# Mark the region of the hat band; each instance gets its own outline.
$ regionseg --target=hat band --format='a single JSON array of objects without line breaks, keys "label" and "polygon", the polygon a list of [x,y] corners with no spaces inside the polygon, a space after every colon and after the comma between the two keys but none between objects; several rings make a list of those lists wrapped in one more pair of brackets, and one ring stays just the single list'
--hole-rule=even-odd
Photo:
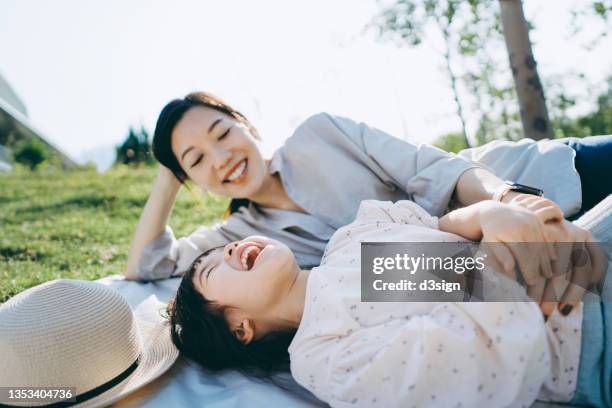
[{"label": "hat band", "polygon": [[[81,403],[99,395],[118,384],[126,378],[138,367],[139,364],[140,354],[135,361],[125,370],[115,377],[95,388],[80,394],[75,397],[76,401],[73,402],[69,401],[61,401],[45,405],[39,405],[39,407],[55,408],[58,407],[69,407]],[[19,407],[16,405],[12,405],[0,403],[0,407]]]}]

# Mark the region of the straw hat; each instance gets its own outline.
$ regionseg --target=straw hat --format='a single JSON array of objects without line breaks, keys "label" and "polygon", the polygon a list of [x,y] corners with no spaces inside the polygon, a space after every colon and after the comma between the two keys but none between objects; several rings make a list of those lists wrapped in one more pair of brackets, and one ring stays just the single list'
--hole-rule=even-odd
[{"label": "straw hat", "polygon": [[[170,338],[169,328],[161,321],[153,322],[134,315],[125,299],[115,290],[95,282],[75,280],[55,280],[31,288],[15,296],[0,307],[0,358],[3,368],[0,372],[0,386],[22,388],[31,387],[76,387],[77,407],[96,407],[110,404],[152,381],[166,371],[176,360],[178,353]],[[29,402],[23,405],[47,405],[56,401],[46,400],[38,403]],[[0,402],[20,405],[6,400]]]}]

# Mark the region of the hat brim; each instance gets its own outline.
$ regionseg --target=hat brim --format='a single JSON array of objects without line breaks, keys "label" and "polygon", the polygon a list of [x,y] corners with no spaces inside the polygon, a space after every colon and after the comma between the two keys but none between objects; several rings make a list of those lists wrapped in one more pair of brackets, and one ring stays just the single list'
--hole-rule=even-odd
[{"label": "hat brim", "polygon": [[136,322],[142,337],[142,347],[138,366],[131,374],[122,381],[113,387],[97,396],[73,406],[83,408],[87,407],[92,408],[106,406],[115,402],[151,382],[160,376],[172,366],[178,357],[179,352],[171,341],[169,326],[164,322],[159,322],[155,323],[136,318]]}]

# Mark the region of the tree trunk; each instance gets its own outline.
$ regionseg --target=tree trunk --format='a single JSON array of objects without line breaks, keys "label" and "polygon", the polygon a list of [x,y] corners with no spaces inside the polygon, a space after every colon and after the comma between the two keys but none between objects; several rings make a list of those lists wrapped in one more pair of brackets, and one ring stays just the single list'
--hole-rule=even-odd
[{"label": "tree trunk", "polygon": [[518,96],[524,136],[536,140],[548,138],[552,138],[552,128],[549,120],[544,93],[539,77],[529,38],[528,26],[524,14],[521,0],[500,0],[500,10],[505,40],[507,48],[516,91]]}]

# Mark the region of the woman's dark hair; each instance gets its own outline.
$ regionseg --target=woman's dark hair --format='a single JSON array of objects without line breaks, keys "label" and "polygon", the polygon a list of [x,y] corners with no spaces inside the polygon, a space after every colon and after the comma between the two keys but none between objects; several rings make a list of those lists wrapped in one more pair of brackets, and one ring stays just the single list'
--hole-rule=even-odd
[{"label": "woman's dark hair", "polygon": [[[205,107],[216,110],[222,113],[227,114],[246,126],[257,140],[261,140],[258,132],[245,116],[218,97],[206,92],[195,92],[189,94],[183,98],[170,101],[162,110],[158,118],[155,129],[152,144],[153,153],[158,162],[170,169],[175,176],[181,183],[185,183],[188,178],[173,152],[171,147],[172,133],[177,124],[188,110],[194,107]],[[226,216],[233,213],[243,206],[248,206],[249,200],[245,199],[233,199],[227,211]]]},{"label": "woman's dark hair", "polygon": [[175,298],[170,301],[167,309],[172,341],[183,355],[195,361],[205,368],[215,371],[226,369],[237,369],[247,376],[274,382],[274,374],[289,370],[289,356],[288,349],[296,331],[275,333],[259,340],[254,340],[247,344],[240,342],[230,330],[224,316],[224,308],[212,301],[206,299],[195,287],[193,281],[194,273],[203,258],[210,252],[220,248],[212,248],[201,255],[195,260],[181,281]]}]

